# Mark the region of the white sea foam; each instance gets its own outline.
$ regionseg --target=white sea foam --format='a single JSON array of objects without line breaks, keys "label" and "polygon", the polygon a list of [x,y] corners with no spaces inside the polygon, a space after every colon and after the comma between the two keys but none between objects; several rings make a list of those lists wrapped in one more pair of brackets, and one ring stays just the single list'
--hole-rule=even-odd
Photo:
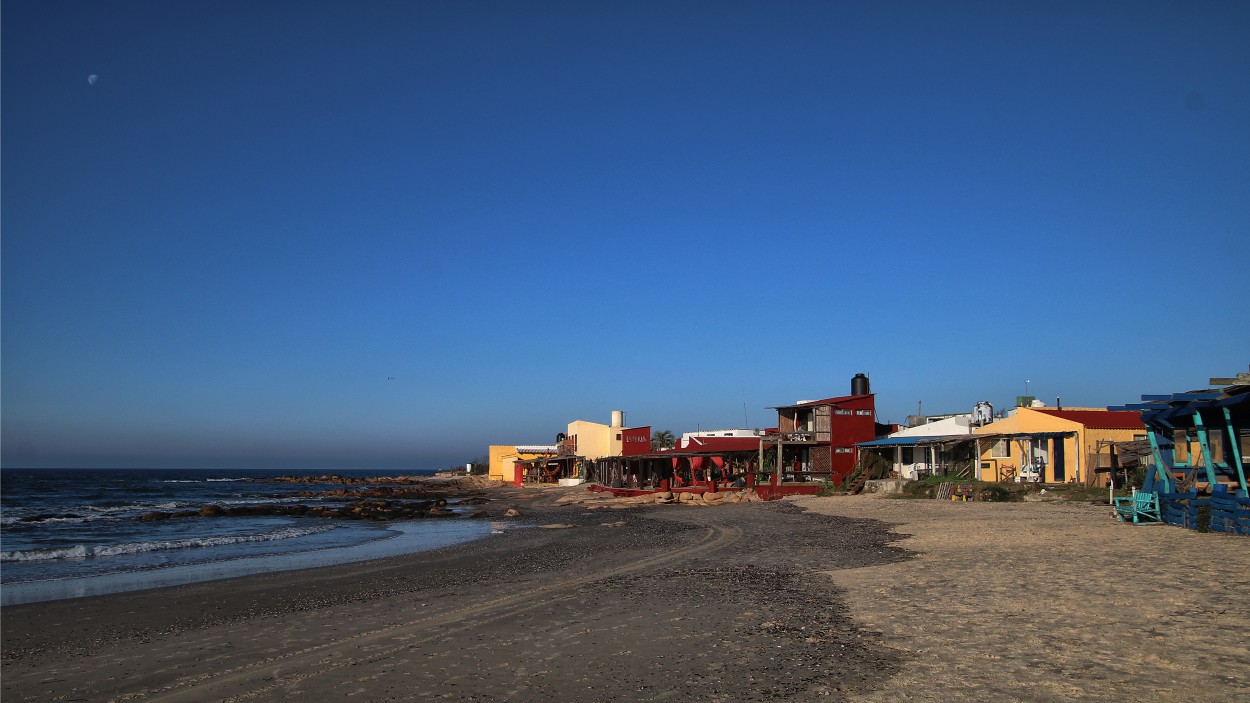
[{"label": "white sea foam", "polygon": [[294,504],[317,499],[310,497],[291,496],[291,497],[276,498],[272,497],[249,499],[225,500],[213,501],[221,505],[257,505],[280,504],[287,503]]},{"label": "white sea foam", "polygon": [[66,512],[85,512],[105,514],[132,513],[138,511],[173,510],[191,505],[190,503],[179,501],[155,502],[135,502],[122,505],[106,506],[98,506],[90,505],[70,509]]},{"label": "white sea foam", "polygon": [[80,516],[71,518],[60,517],[46,518],[35,521],[24,520],[20,517],[5,517],[0,520],[0,525],[7,527],[18,525],[25,525],[68,524],[84,523],[107,518],[103,516],[94,517],[92,516]]},{"label": "white sea foam", "polygon": [[274,541],[308,536],[334,529],[335,525],[321,525],[313,527],[281,529],[261,534],[180,539],[110,545],[87,546],[83,545],[61,548],[37,550],[0,552],[0,562],[24,562],[90,558],[137,554],[157,551],[224,546],[241,543]]},{"label": "white sea foam", "polygon": [[136,504],[125,504],[127,505],[107,506],[99,506],[91,505],[73,509],[74,512],[82,511],[105,514],[111,514],[137,510]]},{"label": "white sea foam", "polygon": [[[158,503],[134,503],[117,506],[99,506],[91,505],[68,508],[57,514],[78,515],[72,518],[62,517],[46,518],[34,521],[24,520],[28,516],[39,514],[30,509],[7,510],[0,520],[0,526],[85,523],[103,520],[128,520],[145,513],[157,511],[172,511],[195,507],[199,507],[202,503],[182,501],[169,501]],[[319,500],[319,497],[288,496],[279,498],[269,497],[245,498],[211,501],[215,504],[227,506],[245,505],[249,506],[306,503]]]}]

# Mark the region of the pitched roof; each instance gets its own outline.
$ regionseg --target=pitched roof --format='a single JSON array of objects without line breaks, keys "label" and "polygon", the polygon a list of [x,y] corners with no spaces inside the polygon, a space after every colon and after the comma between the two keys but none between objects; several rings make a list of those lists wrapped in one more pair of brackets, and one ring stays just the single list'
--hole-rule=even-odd
[{"label": "pitched roof", "polygon": [[681,446],[681,440],[672,450],[665,450],[665,453],[710,453],[740,451],[751,451],[758,450],[760,443],[760,437],[691,437],[687,446]]},{"label": "pitched roof", "polygon": [[1072,410],[1044,409],[1037,408],[1033,411],[1081,424],[1088,428],[1097,429],[1146,429],[1139,411]]},{"label": "pitched roof", "polygon": [[870,393],[862,395],[852,395],[835,397],[817,400],[809,400],[790,405],[772,406],[771,409],[787,409],[794,408],[813,407],[823,405],[836,405],[850,401],[873,397],[875,394]]}]

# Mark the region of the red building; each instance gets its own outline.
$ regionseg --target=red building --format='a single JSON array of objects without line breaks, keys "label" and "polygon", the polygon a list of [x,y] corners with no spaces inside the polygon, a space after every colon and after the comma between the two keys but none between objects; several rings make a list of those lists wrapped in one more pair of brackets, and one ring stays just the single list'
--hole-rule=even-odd
[{"label": "red building", "polygon": [[852,380],[852,395],[799,402],[795,404],[775,407],[778,412],[777,432],[764,437],[765,451],[774,452],[763,464],[762,470],[775,469],[776,481],[831,481],[838,486],[854,472],[858,456],[855,444],[870,441],[889,432],[889,427],[876,423],[875,396],[870,391],[867,377],[858,373]]},{"label": "red building", "polygon": [[633,428],[624,428],[618,433],[618,437],[621,441],[621,447],[620,456],[636,456],[649,453],[651,449],[651,430],[650,426]]}]

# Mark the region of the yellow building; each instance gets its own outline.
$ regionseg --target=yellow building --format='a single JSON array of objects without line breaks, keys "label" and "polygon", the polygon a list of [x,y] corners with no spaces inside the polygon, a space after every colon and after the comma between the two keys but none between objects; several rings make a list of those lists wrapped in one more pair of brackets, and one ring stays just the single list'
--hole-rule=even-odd
[{"label": "yellow building", "polygon": [[612,411],[610,425],[582,420],[577,420],[567,425],[567,440],[571,454],[591,460],[607,456],[619,456],[623,454],[623,430],[628,429],[623,426],[624,415],[622,411]]},{"label": "yellow building", "polygon": [[1145,428],[1138,411],[1110,411],[1102,409],[1057,409],[1020,407],[1010,417],[987,424],[976,430],[980,452],[979,479],[987,481],[1010,481],[1018,477],[1050,483],[1077,482],[1092,485],[1097,481],[1104,483],[1106,479],[1096,475],[1100,441],[1128,441],[1145,436]]},{"label": "yellow building", "polygon": [[516,479],[514,463],[518,461],[523,461],[556,455],[557,447],[553,445],[489,445],[489,479],[512,482]]},{"label": "yellow building", "polygon": [[[540,459],[553,459],[542,463],[548,473],[557,473],[562,477],[580,476],[580,462],[587,459],[591,461],[607,456],[619,456],[623,454],[624,436],[629,428],[623,426],[624,412],[612,411],[610,425],[582,420],[577,420],[567,424],[567,434],[557,437],[558,445],[489,445],[489,478],[513,483],[517,479],[514,463]],[[635,432],[634,439],[642,438],[649,445],[649,428],[645,428],[646,436]]]}]

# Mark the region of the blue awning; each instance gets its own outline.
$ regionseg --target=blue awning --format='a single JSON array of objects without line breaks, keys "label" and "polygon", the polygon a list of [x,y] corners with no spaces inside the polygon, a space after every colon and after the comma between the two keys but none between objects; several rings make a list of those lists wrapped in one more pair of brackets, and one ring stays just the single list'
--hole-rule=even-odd
[{"label": "blue awning", "polygon": [[861,447],[874,447],[893,446],[914,444],[920,438],[914,437],[899,437],[895,438],[887,438],[858,443],[854,446]]},{"label": "blue awning", "polygon": [[854,446],[862,447],[909,446],[923,444],[948,442],[954,440],[966,439],[970,440],[977,439],[977,435],[960,434],[956,435],[890,437],[866,442],[858,443]]}]

